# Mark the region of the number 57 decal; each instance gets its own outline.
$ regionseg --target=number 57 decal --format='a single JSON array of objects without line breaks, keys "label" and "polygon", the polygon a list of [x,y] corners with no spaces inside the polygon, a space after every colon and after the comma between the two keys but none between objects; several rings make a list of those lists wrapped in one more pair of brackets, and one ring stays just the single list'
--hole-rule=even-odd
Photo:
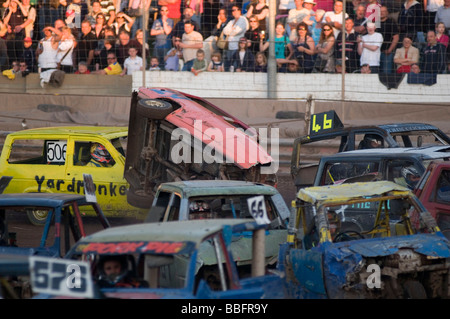
[{"label": "number 57 decal", "polygon": [[67,260],[45,257],[40,257],[32,256],[30,259],[30,276],[32,288],[34,293],[44,293],[59,296],[65,296],[79,298],[94,298],[94,290],[89,263],[72,260]]}]

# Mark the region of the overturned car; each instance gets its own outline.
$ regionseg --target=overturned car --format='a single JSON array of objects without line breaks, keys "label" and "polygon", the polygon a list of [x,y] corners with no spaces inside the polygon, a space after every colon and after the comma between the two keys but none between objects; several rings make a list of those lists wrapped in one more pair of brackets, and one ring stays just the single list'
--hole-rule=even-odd
[{"label": "overturned car", "polygon": [[[412,192],[406,188],[391,182],[382,182],[358,183],[306,188],[299,191],[292,214],[288,231],[288,241],[282,245],[279,256],[279,270],[286,272],[288,282],[295,295],[300,298],[337,298],[344,299],[365,298],[448,298],[448,288],[449,266],[447,259],[450,255],[450,243],[441,233],[435,221]],[[361,229],[360,224],[362,220],[373,223],[369,230]],[[355,211],[359,212],[359,217],[351,213]]]},{"label": "overturned car", "polygon": [[138,92],[134,92],[132,96],[128,131],[129,135],[124,175],[130,186],[127,196],[128,203],[136,207],[147,208],[151,206],[157,186],[163,182],[167,182],[198,179],[203,180],[219,179],[224,180],[240,180],[272,184],[276,182],[275,168],[271,167],[275,162],[259,142],[257,132],[244,123],[205,100],[185,93],[163,88],[141,88]]}]

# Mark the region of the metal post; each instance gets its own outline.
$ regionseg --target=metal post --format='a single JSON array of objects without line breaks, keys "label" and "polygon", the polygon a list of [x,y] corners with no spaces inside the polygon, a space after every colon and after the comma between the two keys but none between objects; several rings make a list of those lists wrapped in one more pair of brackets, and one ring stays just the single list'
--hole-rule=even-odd
[{"label": "metal post", "polygon": [[270,41],[268,58],[267,75],[267,84],[268,98],[276,99],[277,87],[277,68],[275,56],[275,24],[276,10],[277,0],[269,0],[269,21],[268,36]]},{"label": "metal post", "polygon": [[145,8],[146,7],[145,2],[147,1],[144,1],[144,5],[142,7],[142,12],[141,17],[142,21],[143,39],[142,52],[143,66],[142,81],[143,87],[146,87],[146,43],[147,39],[146,35],[147,31],[147,25],[148,19],[147,17],[149,13]]},{"label": "metal post", "polygon": [[345,27],[346,5],[346,0],[342,0],[343,4],[342,21],[343,21],[341,29],[342,41],[342,58],[341,62],[342,66],[342,79],[341,96],[342,114],[341,118],[344,124],[345,118],[345,86],[346,58],[346,40],[345,31],[346,31]]},{"label": "metal post", "polygon": [[252,251],[253,260],[252,265],[252,277],[263,276],[265,273],[265,229],[261,228],[253,232]]}]

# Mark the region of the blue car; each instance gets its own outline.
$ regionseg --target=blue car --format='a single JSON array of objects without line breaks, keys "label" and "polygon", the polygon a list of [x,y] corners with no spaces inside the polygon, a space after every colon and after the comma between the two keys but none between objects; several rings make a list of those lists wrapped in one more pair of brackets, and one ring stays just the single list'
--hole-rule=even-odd
[{"label": "blue car", "polygon": [[[448,298],[449,265],[447,259],[450,255],[450,242],[444,237],[432,216],[409,189],[391,182],[382,181],[378,182],[356,183],[306,188],[299,190],[290,221],[287,242],[281,246],[278,269],[286,273],[288,284],[296,298],[336,298],[341,299],[370,298]],[[369,229],[360,226],[372,224]]]}]

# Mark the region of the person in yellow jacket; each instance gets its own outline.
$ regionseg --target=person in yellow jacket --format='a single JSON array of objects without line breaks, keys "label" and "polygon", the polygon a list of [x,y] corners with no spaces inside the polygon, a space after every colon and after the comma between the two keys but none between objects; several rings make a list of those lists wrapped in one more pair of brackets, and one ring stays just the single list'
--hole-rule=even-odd
[{"label": "person in yellow jacket", "polygon": [[100,70],[93,72],[94,74],[113,75],[119,75],[121,74],[123,70],[121,66],[117,60],[117,56],[113,53],[108,53],[107,58],[108,66],[102,70]]}]

